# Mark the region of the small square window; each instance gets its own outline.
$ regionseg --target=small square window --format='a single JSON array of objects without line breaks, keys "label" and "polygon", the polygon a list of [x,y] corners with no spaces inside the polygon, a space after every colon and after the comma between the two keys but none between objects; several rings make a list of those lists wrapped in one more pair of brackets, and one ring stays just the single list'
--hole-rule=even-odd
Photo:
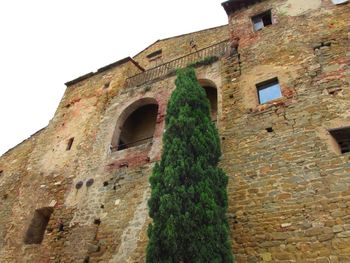
[{"label": "small square window", "polygon": [[329,130],[329,132],[336,141],[338,143],[340,151],[342,154],[350,152],[350,127],[344,127],[346,128],[341,128],[337,129]]},{"label": "small square window", "polygon": [[269,101],[277,99],[282,97],[282,95],[279,83],[277,78],[276,78],[260,83],[256,85],[258,93],[259,101],[260,104],[263,104]]},{"label": "small square window", "polygon": [[272,24],[272,19],[271,10],[267,10],[269,11],[264,12],[252,17],[252,21],[254,29],[254,31],[257,31],[262,29],[262,28]]}]

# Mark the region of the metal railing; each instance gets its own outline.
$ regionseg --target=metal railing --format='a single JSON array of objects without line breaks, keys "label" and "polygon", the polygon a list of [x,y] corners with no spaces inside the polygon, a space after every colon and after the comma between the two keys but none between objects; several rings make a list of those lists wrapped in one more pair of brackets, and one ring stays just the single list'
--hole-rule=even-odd
[{"label": "metal railing", "polygon": [[147,82],[157,79],[175,71],[176,69],[185,67],[192,63],[194,63],[206,58],[211,57],[220,57],[227,53],[229,48],[228,41],[226,40],[211,46],[199,50],[195,52],[173,60],[156,67],[150,69],[138,74],[131,77],[126,80],[126,88],[138,86]]},{"label": "metal railing", "polygon": [[112,152],[115,151],[123,150],[129,148],[140,145],[148,143],[152,141],[153,137],[152,135],[151,137],[149,137],[141,139],[127,143],[122,143],[118,145],[114,146],[111,146],[110,148]]}]

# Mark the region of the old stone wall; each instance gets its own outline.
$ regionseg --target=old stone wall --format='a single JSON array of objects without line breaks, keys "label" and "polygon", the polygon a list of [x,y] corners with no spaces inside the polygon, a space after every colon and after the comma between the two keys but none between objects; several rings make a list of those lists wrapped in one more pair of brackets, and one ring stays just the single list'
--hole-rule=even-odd
[{"label": "old stone wall", "polygon": [[13,213],[17,205],[18,207],[20,189],[22,180],[28,176],[29,169],[27,168],[29,156],[35,146],[37,137],[41,134],[39,132],[20,144],[15,148],[10,150],[3,155],[0,160],[0,200],[0,259],[6,259],[5,255],[2,248],[10,243],[13,248],[9,253],[16,254],[16,246],[17,240],[13,239],[9,233],[16,225],[16,221],[13,217]]},{"label": "old stone wall", "polygon": [[[1,182],[0,193],[4,200],[1,204],[1,225],[0,262],[144,262],[147,239],[146,231],[149,222],[147,204],[150,193],[148,181],[154,162],[160,159],[167,101],[174,87],[175,74],[171,74],[152,82],[136,87],[125,89],[124,84],[127,78],[142,71],[131,59],[127,59],[67,83],[68,87],[53,118],[45,129],[0,158]],[[159,105],[153,140],[141,145],[118,151],[110,147],[118,140],[122,125],[129,115],[139,107],[150,103]],[[28,229],[33,226],[33,222],[44,222],[43,218],[32,220],[43,210],[52,212],[40,244],[27,244],[24,240],[31,240],[27,235]],[[215,63],[197,69],[198,77],[203,84],[221,88],[220,62]],[[165,40],[164,47],[175,56],[188,54],[188,50],[184,49],[181,55],[177,43],[187,43],[188,34],[172,40],[174,52]],[[210,45],[216,41],[210,30],[205,31],[211,36],[205,39],[205,34],[194,33],[197,40]],[[213,29],[215,33],[223,31],[227,26]],[[169,60],[176,58],[168,55]]]},{"label": "old stone wall", "polygon": [[[125,87],[125,79],[143,71],[136,62],[147,69],[225,40],[231,36],[238,46],[238,53],[225,54],[218,60],[195,68],[200,85],[214,87],[217,91],[217,125],[221,137],[223,156],[220,164],[229,176],[229,209],[228,213],[233,251],[238,262],[350,262],[350,180],[350,153],[341,154],[337,144],[329,133],[329,129],[350,126],[350,30],[349,4],[334,6],[330,0],[266,0],[244,7],[229,15],[229,25],[200,31],[155,42],[132,59],[128,58],[70,82],[54,116],[47,127],[7,153],[0,158],[0,262],[62,262],[144,262],[147,239],[148,214],[147,203],[150,193],[148,180],[154,163],[160,159],[167,103],[174,88],[174,72],[135,87]],[[137,146],[121,150],[117,148],[124,121],[138,108],[150,104],[158,104],[158,110],[153,139]],[[25,238],[33,218],[43,208],[52,213],[40,244],[25,244]],[[256,84],[277,77],[283,97],[260,105]],[[273,24],[254,32],[251,17],[271,9]],[[162,56],[151,60],[147,56],[161,49]]]},{"label": "old stone wall", "polygon": [[[223,157],[222,164],[229,176],[230,222],[233,247],[238,262],[350,262],[349,210],[350,200],[350,157],[349,153],[340,154],[329,133],[329,129],[350,126],[350,100],[349,68],[350,64],[349,5],[335,6],[329,1],[311,1],[306,4],[296,1],[277,1],[262,1],[229,16],[231,34],[240,38],[238,51],[240,55],[241,75],[234,76],[223,87]],[[283,97],[259,106],[256,84],[276,77],[279,81]],[[272,13],[274,23],[254,33],[250,17],[270,9]]]},{"label": "old stone wall", "polygon": [[[196,51],[210,46],[225,40],[229,38],[228,26],[226,25],[215,27],[216,28],[207,29],[192,33],[182,35],[159,40],[154,43],[141,52],[134,56],[134,58],[140,65],[146,69],[148,69],[169,61],[173,60]],[[160,58],[153,61],[151,61],[147,56],[159,50],[163,50]]]},{"label": "old stone wall", "polygon": [[[96,226],[94,222],[99,212],[86,210],[85,226],[77,227],[70,224],[76,211],[84,207],[84,196],[91,194],[86,184],[87,180],[94,177],[94,173],[100,165],[99,160],[104,156],[97,152],[98,156],[92,154],[99,123],[110,101],[121,89],[128,74],[135,74],[140,71],[131,63],[125,63],[117,67],[98,73],[67,88],[66,92],[55,114],[48,127],[1,158],[1,166],[4,176],[1,180],[3,195],[10,191],[8,201],[3,203],[2,232],[5,242],[1,243],[0,252],[1,262],[75,262],[82,261],[86,254],[88,241],[93,240]],[[36,210],[45,207],[52,207],[53,211],[42,244],[24,244],[24,237]],[[84,194],[79,195],[78,191],[75,187],[76,181],[82,181],[84,185]],[[67,145],[70,138],[74,138],[71,149],[67,151]],[[101,151],[108,151],[108,143],[106,143]],[[73,200],[69,198],[72,191],[74,196]]]}]

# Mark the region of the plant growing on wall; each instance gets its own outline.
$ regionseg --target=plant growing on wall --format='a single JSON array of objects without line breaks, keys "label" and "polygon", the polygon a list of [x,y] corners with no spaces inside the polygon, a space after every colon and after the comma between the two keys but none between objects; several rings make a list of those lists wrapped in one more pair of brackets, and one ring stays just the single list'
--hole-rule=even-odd
[{"label": "plant growing on wall", "polygon": [[188,67],[194,67],[194,68],[196,67],[209,65],[217,61],[218,61],[219,58],[216,56],[210,56],[206,57],[202,59],[192,63],[188,64]]},{"label": "plant growing on wall", "polygon": [[172,94],[167,108],[166,129],[163,139],[163,152],[161,162],[155,165],[150,181],[152,190],[149,202],[149,213],[153,221],[148,230],[149,241],[147,249],[147,263],[161,262],[186,263],[229,262],[233,261],[230,244],[228,237],[229,228],[225,215],[227,207],[227,194],[226,190],[228,179],[222,169],[218,168],[218,164],[221,153],[218,133],[216,128],[210,119],[209,103],[204,90],[197,81],[193,67],[177,70],[176,88]]}]

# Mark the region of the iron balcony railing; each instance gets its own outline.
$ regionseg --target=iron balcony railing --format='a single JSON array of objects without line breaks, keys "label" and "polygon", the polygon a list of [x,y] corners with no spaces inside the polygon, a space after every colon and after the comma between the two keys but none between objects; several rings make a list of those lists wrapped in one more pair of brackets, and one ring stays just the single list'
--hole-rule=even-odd
[{"label": "iron balcony railing", "polygon": [[138,86],[153,80],[163,77],[179,68],[183,68],[191,64],[210,57],[220,57],[227,53],[229,48],[228,41],[226,40],[211,46],[201,49],[197,51],[184,56],[173,60],[156,67],[150,69],[140,73],[131,77],[126,80],[126,88]]},{"label": "iron balcony railing", "polygon": [[149,137],[141,139],[127,143],[122,143],[118,145],[114,146],[110,146],[110,148],[112,152],[122,150],[136,146],[137,146],[151,142],[152,142],[153,136]]}]

